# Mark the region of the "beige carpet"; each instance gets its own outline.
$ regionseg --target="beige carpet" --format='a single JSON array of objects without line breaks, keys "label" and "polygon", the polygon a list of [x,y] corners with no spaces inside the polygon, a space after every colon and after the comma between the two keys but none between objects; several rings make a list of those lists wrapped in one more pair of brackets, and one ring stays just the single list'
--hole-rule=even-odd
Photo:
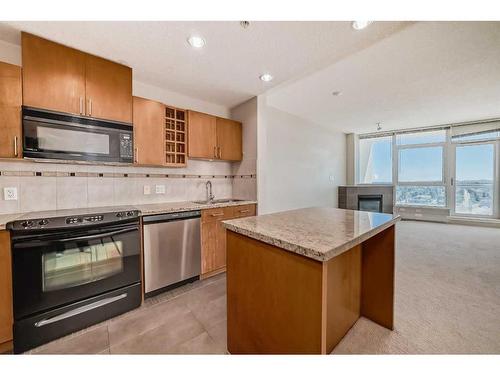
[{"label": "beige carpet", "polygon": [[407,221],[397,224],[395,331],[390,331],[364,318],[360,319],[336,348],[333,353],[337,354],[358,353],[417,354],[500,353],[500,229]]}]

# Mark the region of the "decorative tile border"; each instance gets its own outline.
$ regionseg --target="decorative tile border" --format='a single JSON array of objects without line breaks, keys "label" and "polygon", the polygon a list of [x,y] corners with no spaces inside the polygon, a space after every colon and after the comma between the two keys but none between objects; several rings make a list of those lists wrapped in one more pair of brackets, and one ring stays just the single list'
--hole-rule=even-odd
[{"label": "decorative tile border", "polygon": [[242,175],[208,175],[186,174],[160,174],[156,173],[152,174],[142,173],[114,173],[106,172],[108,173],[92,172],[73,172],[51,171],[0,171],[0,176],[11,177],[9,176],[26,177],[86,177],[109,178],[170,178],[203,179],[225,179],[248,178],[256,178],[256,174]]}]

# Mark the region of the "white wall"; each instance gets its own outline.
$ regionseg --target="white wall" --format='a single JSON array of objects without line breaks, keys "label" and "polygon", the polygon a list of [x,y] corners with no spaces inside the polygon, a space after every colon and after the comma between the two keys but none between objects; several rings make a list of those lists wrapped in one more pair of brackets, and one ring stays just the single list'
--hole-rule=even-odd
[{"label": "white wall", "polygon": [[21,46],[17,45],[0,40],[0,61],[16,65],[21,65]]},{"label": "white wall", "polygon": [[346,138],[344,133],[331,131],[285,112],[276,109],[268,105],[266,96],[261,94],[258,98],[258,127],[257,188],[260,214],[268,213],[313,206],[326,206],[337,207],[337,190],[339,185],[345,184],[346,176]]},{"label": "white wall", "polygon": [[233,163],[232,171],[235,176],[241,176],[235,178],[233,182],[233,196],[240,199],[257,200],[256,166],[257,158],[257,96],[231,109],[231,118],[243,123],[243,160],[237,163]]},{"label": "white wall", "polygon": [[223,106],[187,96],[167,89],[143,83],[133,79],[133,95],[154,100],[180,108],[190,109],[222,117],[229,117],[229,109]]}]

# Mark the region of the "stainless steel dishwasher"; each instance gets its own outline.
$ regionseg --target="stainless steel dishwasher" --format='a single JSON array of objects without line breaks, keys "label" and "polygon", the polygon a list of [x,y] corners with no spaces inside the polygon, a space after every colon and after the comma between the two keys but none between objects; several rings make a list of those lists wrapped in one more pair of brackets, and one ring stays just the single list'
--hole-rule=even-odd
[{"label": "stainless steel dishwasher", "polygon": [[178,286],[184,283],[198,279],[201,272],[201,246],[200,223],[201,211],[193,211],[146,216],[143,217],[144,231],[144,267],[145,291],[147,297]]}]

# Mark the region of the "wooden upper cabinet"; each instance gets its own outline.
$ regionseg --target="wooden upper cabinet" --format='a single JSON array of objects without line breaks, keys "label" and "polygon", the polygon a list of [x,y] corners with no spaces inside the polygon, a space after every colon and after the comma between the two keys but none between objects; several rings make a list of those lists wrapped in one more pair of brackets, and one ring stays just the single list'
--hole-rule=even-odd
[{"label": "wooden upper cabinet", "polygon": [[21,136],[21,112],[22,98],[21,67],[1,62],[0,63],[0,157],[9,158],[22,157]]},{"label": "wooden upper cabinet", "polygon": [[230,161],[237,161],[242,160],[242,124],[239,122],[189,110],[189,132],[188,143],[189,141],[188,153],[189,157],[196,158],[225,160]]},{"label": "wooden upper cabinet", "polygon": [[77,50],[22,32],[23,93],[23,105],[34,107],[75,114],[83,114],[83,106],[85,98],[85,54]]},{"label": "wooden upper cabinet", "polygon": [[131,68],[113,62],[27,33],[22,33],[23,93],[23,104],[27,106],[104,119],[132,123],[132,72]]},{"label": "wooden upper cabinet", "polygon": [[152,165],[163,165],[165,162],[164,136],[165,132],[164,130],[165,106],[161,103],[155,101],[137,97],[133,97],[133,104],[134,150],[135,157],[133,161],[137,164]]},{"label": "wooden upper cabinet", "polygon": [[96,56],[86,54],[85,58],[86,84],[86,115],[93,117],[131,123],[132,121],[132,72],[131,68],[113,62]]},{"label": "wooden upper cabinet", "polygon": [[242,124],[236,121],[217,117],[216,121],[218,154],[218,158],[222,160],[237,161],[242,160]]},{"label": "wooden upper cabinet", "polygon": [[188,151],[188,156],[194,158],[217,159],[216,117],[210,115],[193,111],[188,111],[188,140],[189,144]]}]

